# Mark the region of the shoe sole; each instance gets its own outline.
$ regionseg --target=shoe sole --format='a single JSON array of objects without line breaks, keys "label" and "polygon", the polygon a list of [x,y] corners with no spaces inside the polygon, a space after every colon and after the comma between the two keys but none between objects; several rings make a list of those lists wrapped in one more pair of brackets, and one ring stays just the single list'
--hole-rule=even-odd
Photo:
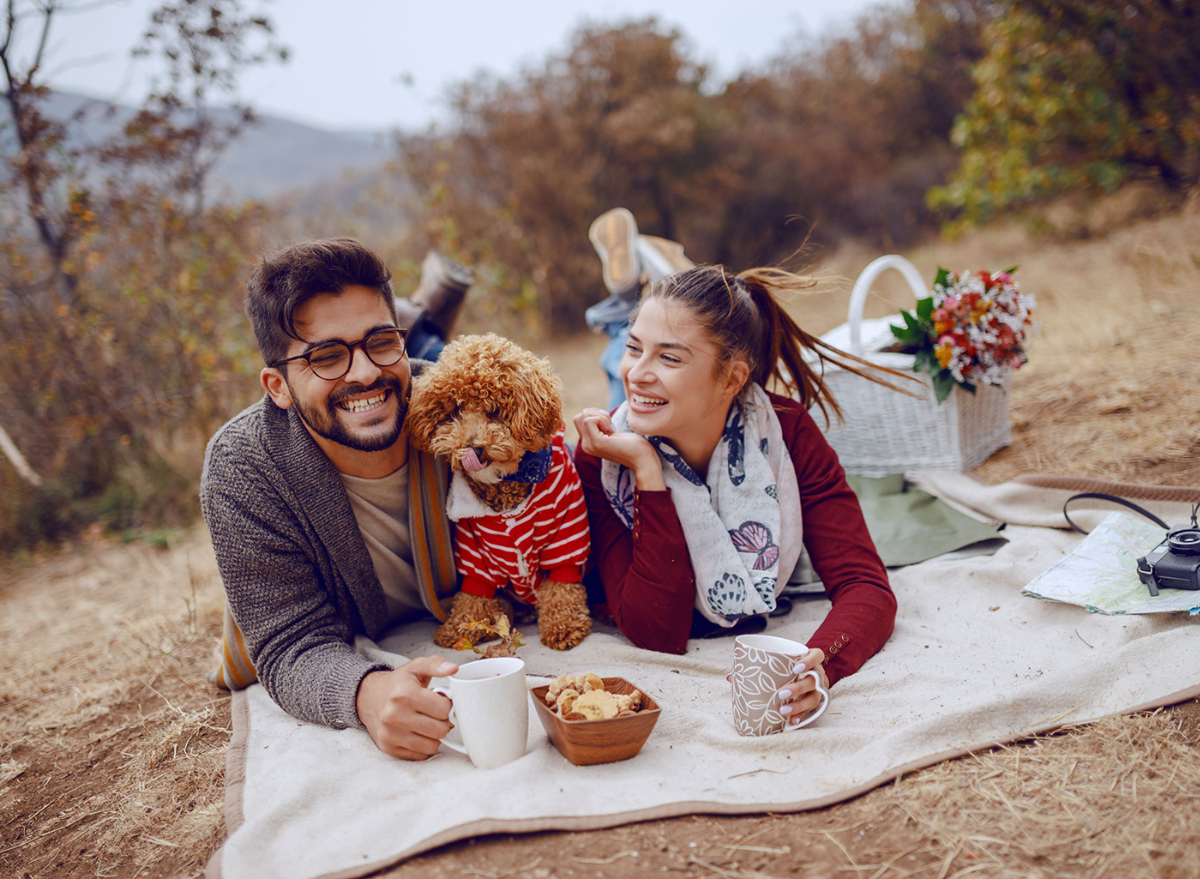
[{"label": "shoe sole", "polygon": [[466,289],[470,287],[474,280],[474,270],[436,251],[430,251],[427,255],[422,267],[422,283],[427,279],[423,276],[428,275],[430,280],[448,287]]},{"label": "shoe sole", "polygon": [[601,259],[604,284],[611,293],[620,293],[635,287],[639,282],[640,271],[635,256],[637,230],[633,215],[625,208],[615,208],[604,213],[593,222],[589,230],[589,238]]}]

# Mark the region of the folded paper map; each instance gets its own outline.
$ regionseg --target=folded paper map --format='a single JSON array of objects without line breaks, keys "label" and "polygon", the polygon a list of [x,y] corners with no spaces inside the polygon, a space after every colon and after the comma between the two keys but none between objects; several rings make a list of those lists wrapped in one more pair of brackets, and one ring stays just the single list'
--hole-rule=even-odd
[{"label": "folded paper map", "polygon": [[1165,537],[1164,529],[1143,518],[1125,512],[1112,512],[1070,553],[1024,587],[1022,595],[1067,603],[1108,614],[1138,614],[1185,611],[1194,614],[1200,613],[1200,591],[1161,589],[1159,596],[1152,596],[1137,575],[1137,560],[1155,548]]}]

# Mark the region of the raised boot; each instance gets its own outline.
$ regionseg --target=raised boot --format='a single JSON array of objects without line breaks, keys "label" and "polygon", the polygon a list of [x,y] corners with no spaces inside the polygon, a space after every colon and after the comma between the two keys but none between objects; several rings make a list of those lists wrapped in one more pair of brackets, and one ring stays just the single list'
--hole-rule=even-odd
[{"label": "raised boot", "polygon": [[585,310],[585,321],[591,329],[600,330],[609,325],[626,323],[640,296],[643,272],[639,254],[639,234],[633,214],[626,208],[613,208],[597,217],[589,228],[589,239],[601,260],[603,282],[611,295]]},{"label": "raised boot", "polygon": [[632,213],[627,208],[613,208],[602,214],[594,220],[589,229],[589,238],[601,260],[603,281],[610,294],[619,295],[639,288],[642,271],[637,250],[638,229]]},{"label": "raised boot", "polygon": [[417,306],[409,299],[399,297],[395,297],[395,302],[399,326],[407,330],[411,330],[416,324],[422,314],[421,309]]},{"label": "raised boot", "polygon": [[430,251],[423,261],[421,278],[417,289],[410,298],[411,303],[423,311],[426,319],[444,340],[449,339],[461,311],[466,294],[474,279],[474,273],[470,268],[454,261],[436,251]]}]

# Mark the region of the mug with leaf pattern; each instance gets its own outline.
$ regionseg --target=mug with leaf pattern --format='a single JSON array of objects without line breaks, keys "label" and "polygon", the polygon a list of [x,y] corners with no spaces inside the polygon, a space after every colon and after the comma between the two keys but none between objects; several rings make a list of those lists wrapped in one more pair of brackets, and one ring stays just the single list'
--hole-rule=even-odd
[{"label": "mug with leaf pattern", "polygon": [[803,643],[774,636],[754,634],[738,636],[735,642],[733,671],[729,677],[732,687],[734,726],[741,736],[759,736],[800,729],[810,724],[823,714],[829,703],[829,693],[822,684],[819,672],[813,669],[804,673],[813,676],[821,704],[798,724],[788,724],[789,717],[781,713],[780,690],[797,677],[793,669],[808,650]]}]

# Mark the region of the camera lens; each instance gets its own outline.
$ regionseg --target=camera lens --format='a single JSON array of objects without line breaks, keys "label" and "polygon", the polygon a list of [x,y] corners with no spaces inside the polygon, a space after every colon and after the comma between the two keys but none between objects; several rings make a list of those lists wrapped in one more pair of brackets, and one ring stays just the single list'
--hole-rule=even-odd
[{"label": "camera lens", "polygon": [[1168,547],[1173,552],[1187,555],[1200,554],[1200,529],[1194,528],[1179,528],[1169,532],[1167,536]]}]

